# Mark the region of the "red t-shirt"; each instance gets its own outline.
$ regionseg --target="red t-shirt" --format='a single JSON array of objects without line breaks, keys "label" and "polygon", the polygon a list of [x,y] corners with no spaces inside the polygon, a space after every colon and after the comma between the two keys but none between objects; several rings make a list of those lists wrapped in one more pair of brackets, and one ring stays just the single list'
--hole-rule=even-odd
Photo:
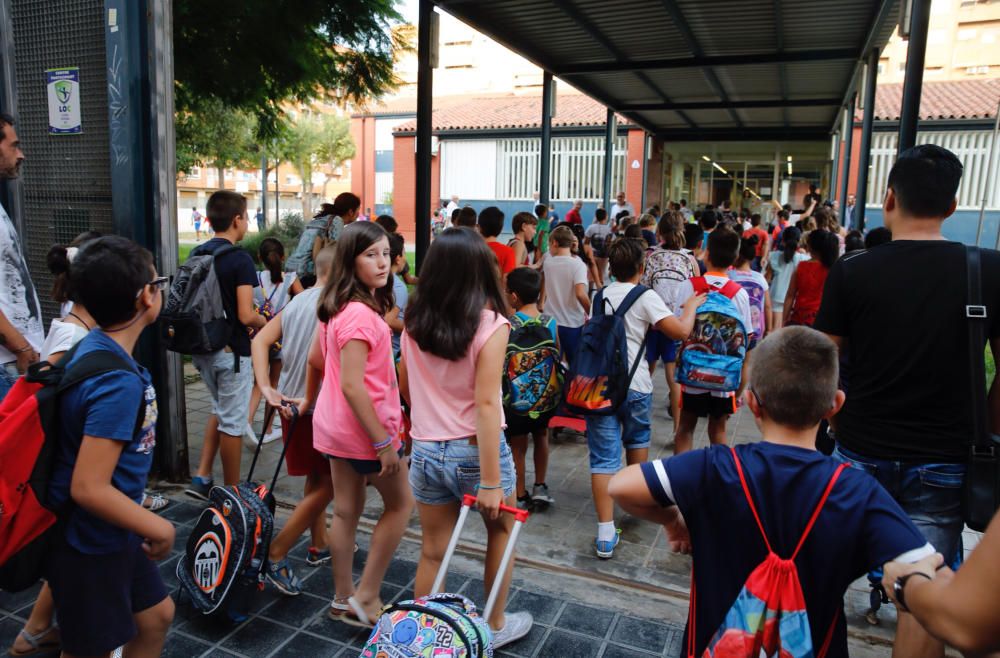
[{"label": "red t-shirt", "polygon": [[758,242],[756,246],[756,255],[758,258],[762,256],[763,249],[766,243],[769,234],[763,229],[758,226],[747,230],[743,233],[743,237],[747,238],[754,235],[758,237]]},{"label": "red t-shirt", "polygon": [[503,274],[508,274],[516,267],[515,254],[513,249],[501,243],[488,240],[487,244],[496,256]]},{"label": "red t-shirt", "polygon": [[820,306],[825,283],[829,270],[819,261],[810,260],[799,263],[796,269],[796,278],[797,288],[789,324],[812,326],[814,322]]},{"label": "red t-shirt", "polygon": [[582,219],[579,210],[575,208],[571,208],[567,213],[565,217],[564,222],[570,224],[582,224]]}]

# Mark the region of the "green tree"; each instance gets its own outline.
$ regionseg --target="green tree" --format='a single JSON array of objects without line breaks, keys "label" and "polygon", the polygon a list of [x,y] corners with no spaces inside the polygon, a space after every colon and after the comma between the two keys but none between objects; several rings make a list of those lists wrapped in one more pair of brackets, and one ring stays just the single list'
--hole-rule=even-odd
[{"label": "green tree", "polygon": [[329,114],[303,112],[284,131],[279,143],[279,156],[296,167],[302,180],[301,200],[303,217],[311,217],[314,200],[312,179],[314,173],[318,171],[325,174],[324,189],[334,170],[355,155],[356,148],[350,133],[350,121],[345,117]]},{"label": "green tree", "polygon": [[209,98],[200,103],[195,111],[181,111],[176,113],[175,124],[177,163],[179,171],[188,172],[193,166],[214,167],[218,172],[220,189],[224,187],[224,169],[233,167],[240,168],[254,166],[260,157],[260,149],[255,141],[256,122],[252,116],[244,111],[225,106],[220,100]]},{"label": "green tree", "polygon": [[228,107],[244,110],[257,119],[258,136],[272,138],[277,134],[282,115],[281,103],[292,101],[306,103],[322,95],[333,101],[362,104],[391,90],[396,84],[393,68],[394,53],[407,47],[399,31],[391,28],[402,19],[390,0],[173,0],[176,106],[179,112],[203,116],[202,105],[211,98]]}]

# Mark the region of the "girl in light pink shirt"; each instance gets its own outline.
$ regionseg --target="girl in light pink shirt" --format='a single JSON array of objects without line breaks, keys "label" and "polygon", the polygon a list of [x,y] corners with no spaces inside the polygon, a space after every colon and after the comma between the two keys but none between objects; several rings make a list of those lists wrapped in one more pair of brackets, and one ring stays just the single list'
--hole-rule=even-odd
[{"label": "girl in light pink shirt", "polygon": [[[413,505],[400,439],[401,409],[392,353],[391,331],[382,316],[393,307],[388,236],[378,224],[358,221],[344,228],[337,243],[333,270],[321,294],[318,310],[320,324],[310,353],[305,400],[295,401],[304,410],[315,404],[313,419],[314,448],[328,456],[334,485],[334,515],[328,535],[336,594],[328,616],[353,625],[371,627],[382,606],[379,593],[385,572],[407,526]],[[355,590],[351,572],[357,525],[365,504],[367,480],[372,484],[383,498],[384,511],[373,532],[365,568]]]},{"label": "girl in light pink shirt", "polygon": [[[501,377],[509,333],[508,310],[496,259],[482,237],[468,228],[450,228],[441,233],[431,245],[415,292],[408,303],[401,342],[400,389],[410,406],[412,443],[410,480],[417,503],[422,529],[422,550],[414,587],[417,598],[429,594],[459,514],[462,496],[474,494],[485,522],[488,536],[484,582],[488,592],[492,587],[514,521],[509,515],[500,515],[500,503],[514,507],[515,471],[511,452],[503,435],[504,421],[501,397]],[[532,618],[527,612],[504,614],[511,573],[508,569],[494,609],[488,621],[494,632],[494,649],[514,641],[531,631]]]}]

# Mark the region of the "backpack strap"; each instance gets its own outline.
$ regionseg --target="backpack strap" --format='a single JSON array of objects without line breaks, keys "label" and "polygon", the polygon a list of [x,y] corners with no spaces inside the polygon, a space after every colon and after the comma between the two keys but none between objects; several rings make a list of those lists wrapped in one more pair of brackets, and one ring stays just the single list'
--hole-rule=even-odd
[{"label": "backpack strap", "polygon": [[717,291],[732,300],[739,292],[742,288],[742,286],[736,282],[730,279]]},{"label": "backpack strap", "polygon": [[639,298],[650,289],[645,286],[637,284],[633,287],[622,301],[614,313],[618,318],[624,318],[625,315]]},{"label": "backpack strap", "polygon": [[697,276],[690,279],[691,284],[695,295],[706,294],[712,290],[704,276]]},{"label": "backpack strap", "polygon": [[509,319],[512,329],[517,329],[524,325],[525,322],[523,318],[516,313],[514,313]]},{"label": "backpack strap", "polygon": [[768,553],[773,553],[772,549],[750,492],[742,466],[741,462],[734,447],[730,447],[731,452],[744,494],[759,529]]},{"label": "backpack strap", "polygon": [[605,315],[605,307],[604,288],[603,288],[597,292],[592,303],[592,317],[597,317]]}]

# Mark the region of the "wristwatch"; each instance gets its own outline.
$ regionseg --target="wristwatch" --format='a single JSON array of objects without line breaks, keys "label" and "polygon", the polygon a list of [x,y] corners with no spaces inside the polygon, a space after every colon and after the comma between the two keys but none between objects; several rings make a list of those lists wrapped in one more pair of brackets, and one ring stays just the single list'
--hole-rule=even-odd
[{"label": "wristwatch", "polygon": [[894,595],[898,608],[905,612],[909,612],[909,610],[905,603],[904,591],[906,583],[910,577],[917,575],[924,577],[928,580],[932,580],[932,577],[925,573],[920,571],[915,571],[897,578],[893,585]]}]

